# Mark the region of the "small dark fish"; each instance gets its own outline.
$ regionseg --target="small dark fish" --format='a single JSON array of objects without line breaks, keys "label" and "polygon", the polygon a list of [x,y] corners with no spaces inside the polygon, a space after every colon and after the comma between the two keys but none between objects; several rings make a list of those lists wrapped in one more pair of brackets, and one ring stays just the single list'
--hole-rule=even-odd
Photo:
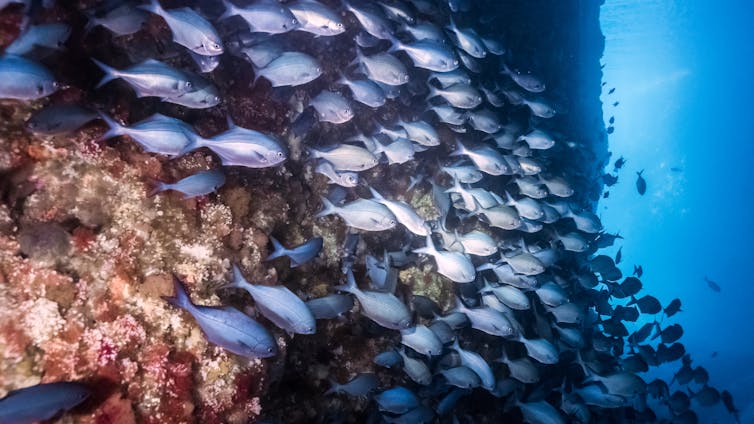
[{"label": "small dark fish", "polygon": [[374,357],[373,362],[378,365],[387,368],[392,368],[398,365],[402,364],[403,360],[401,355],[395,350],[391,350],[380,353]]},{"label": "small dark fish", "polygon": [[695,394],[691,389],[687,388],[687,392],[688,391],[691,398],[696,400],[700,405],[705,406],[711,406],[716,404],[720,402],[721,397],[719,392],[714,388],[706,385]]},{"label": "small dark fish", "polygon": [[608,135],[613,134],[615,130],[615,127],[611,125],[607,127],[606,132]]},{"label": "small dark fish", "polygon": [[608,92],[609,95],[614,93],[616,89],[614,86],[613,88],[611,88]]},{"label": "small dark fish", "polygon": [[57,382],[53,383],[41,384],[12,391],[0,401],[0,423],[30,424],[51,419],[59,414],[72,409],[86,400],[91,394],[90,388],[80,383],[72,382]]},{"label": "small dark fish", "polygon": [[610,187],[614,185],[618,182],[618,177],[611,174],[605,174],[601,177],[603,181],[606,186]]},{"label": "small dark fish", "polygon": [[660,332],[659,335],[661,338],[662,343],[670,344],[675,342],[681,338],[683,334],[683,328],[678,324],[674,324],[667,327]]},{"label": "small dark fish", "polygon": [[713,358],[716,358],[718,356],[718,352],[716,351],[715,351],[710,355],[712,359]]},{"label": "small dark fish", "polygon": [[372,373],[363,373],[358,375],[345,384],[340,384],[334,380],[330,379],[331,388],[325,392],[325,395],[332,394],[346,394],[355,397],[365,397],[367,396],[378,387],[378,381],[376,375]]},{"label": "small dark fish", "polygon": [[666,317],[670,317],[681,311],[681,303],[680,299],[676,298],[675,297],[668,305],[664,310]]},{"label": "small dark fish", "polygon": [[639,279],[635,277],[626,277],[620,285],[620,290],[627,296],[632,296],[638,293],[641,289],[643,285]]},{"label": "small dark fish", "polygon": [[653,328],[655,327],[655,322],[646,323],[638,330],[630,335],[628,339],[629,343],[635,345],[641,343],[649,337],[651,333]]},{"label": "small dark fish", "polygon": [[712,280],[710,280],[707,276],[703,276],[705,281],[712,290],[716,292],[720,292],[721,291],[721,287],[715,282]]},{"label": "small dark fish", "polygon": [[613,107],[617,107],[620,103],[621,102],[617,101],[612,104]]},{"label": "small dark fish", "polygon": [[610,193],[609,191],[605,191],[603,194],[603,198],[606,199],[609,197]]},{"label": "small dark fish", "polygon": [[403,414],[419,406],[419,400],[415,394],[410,390],[402,386],[398,386],[384,391],[374,397],[378,405],[380,410],[398,414]]},{"label": "small dark fish", "polygon": [[621,169],[625,164],[627,162],[625,158],[622,156],[614,162],[614,169],[617,170]]},{"label": "small dark fish", "polygon": [[683,169],[679,167],[672,167],[669,169],[673,172],[679,173],[684,171],[683,170]]},{"label": "small dark fish", "polygon": [[669,347],[663,344],[659,344],[657,350],[657,360],[661,363],[673,362],[681,358],[685,353],[685,345],[676,342]]},{"label": "small dark fish", "polygon": [[411,302],[413,306],[414,311],[420,316],[427,319],[431,319],[438,315],[440,315],[442,311],[436,302],[429,298],[425,296],[419,295],[414,295]]},{"label": "small dark fish", "polygon": [[149,195],[153,195],[168,190],[173,190],[182,193],[184,199],[188,199],[209,194],[214,192],[225,183],[225,176],[223,172],[219,170],[211,170],[207,171],[202,171],[184,178],[174,183],[170,183],[158,182],[156,186]]},{"label": "small dark fish", "polygon": [[643,274],[643,269],[641,265],[634,265],[634,268],[633,275],[638,276],[636,277],[641,278]]},{"label": "small dark fish", "polygon": [[35,134],[52,135],[62,134],[74,131],[91,121],[99,118],[98,114],[90,110],[74,104],[59,104],[48,106],[35,112],[26,123],[26,127]]},{"label": "small dark fish", "polygon": [[618,319],[622,321],[626,321],[633,322],[637,321],[639,317],[639,311],[634,307],[626,307],[621,305],[617,305],[614,310],[613,314],[613,318]]},{"label": "small dark fish", "polygon": [[724,405],[727,411],[733,415],[737,423],[739,422],[739,413],[738,409],[734,406],[733,398],[730,392],[724,389],[721,393],[721,398]]},{"label": "small dark fish", "polygon": [[268,261],[283,256],[288,256],[291,261],[291,268],[295,268],[308,262],[317,256],[321,250],[323,245],[323,241],[322,237],[315,237],[300,245],[289,249],[284,246],[277,240],[273,237],[269,237],[274,247],[274,251],[264,260]]},{"label": "small dark fish", "polygon": [[643,314],[654,314],[659,313],[662,309],[660,302],[654,297],[650,295],[646,295],[638,299],[632,298],[631,302],[629,302],[629,305],[636,304]]},{"label": "small dark fish", "polygon": [[647,186],[646,181],[642,176],[642,174],[644,170],[637,172],[637,176],[636,185],[637,190],[640,195],[644,195],[646,192]]},{"label": "small dark fish", "polygon": [[624,239],[619,233],[613,234],[607,233],[605,232],[601,232],[598,239],[596,241],[596,246],[601,249],[606,248],[612,246],[617,239]]},{"label": "small dark fish", "polygon": [[609,124],[612,124],[610,125],[614,124],[615,120],[615,117],[613,116],[612,115],[609,119]]},{"label": "small dark fish", "polygon": [[705,368],[701,366],[697,366],[693,371],[693,377],[694,381],[698,384],[705,385],[709,382],[709,375]]},{"label": "small dark fish", "polygon": [[614,261],[616,265],[620,263],[622,259],[622,246],[621,246],[616,254],[615,259],[615,261]]}]

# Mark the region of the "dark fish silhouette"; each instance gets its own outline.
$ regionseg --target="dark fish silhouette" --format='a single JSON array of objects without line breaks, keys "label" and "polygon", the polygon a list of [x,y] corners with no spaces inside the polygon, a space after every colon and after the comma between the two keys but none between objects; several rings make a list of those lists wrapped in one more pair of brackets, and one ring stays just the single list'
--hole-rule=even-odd
[{"label": "dark fish silhouette", "polygon": [[617,107],[620,103],[621,102],[617,101],[612,104],[613,107]]},{"label": "dark fish silhouette", "polygon": [[609,126],[606,131],[608,135],[609,134],[613,134],[615,129],[613,126]]},{"label": "dark fish silhouette", "polygon": [[616,160],[614,164],[614,169],[617,170],[621,169],[625,164],[628,161],[622,156]]},{"label": "dark fish silhouette", "polygon": [[613,94],[615,92],[616,88],[614,87],[610,89],[608,93],[608,95]]},{"label": "dark fish silhouette", "polygon": [[733,403],[733,399],[731,393],[724,389],[721,393],[721,399],[726,409],[730,413],[734,416],[736,422],[739,423],[740,421],[739,416],[739,412]]},{"label": "dark fish silhouette", "polygon": [[622,259],[622,246],[621,246],[616,254],[615,259],[615,263],[616,265],[620,263]]},{"label": "dark fish silhouette", "polygon": [[670,317],[681,311],[681,303],[680,299],[676,298],[677,299],[674,299],[665,307],[664,312],[666,316],[666,317]]},{"label": "dark fish silhouette", "polygon": [[609,119],[609,124],[612,124],[610,125],[614,124],[615,120],[615,117],[613,116],[612,115]]},{"label": "dark fish silhouette", "polygon": [[53,383],[40,384],[12,391],[5,397],[0,400],[0,423],[31,423],[50,419],[77,406],[88,398],[92,392],[87,386],[74,382],[57,382]]},{"label": "dark fish silhouette", "polygon": [[618,177],[611,174],[604,174],[602,178],[605,185],[609,187],[610,187],[616,184],[618,180]]},{"label": "dark fish silhouette", "polygon": [[638,276],[636,277],[641,278],[643,274],[643,269],[641,265],[634,265],[634,268],[633,275]]},{"label": "dark fish silhouette", "polygon": [[684,171],[683,170],[683,169],[679,167],[672,167],[669,169],[673,172],[679,173]]},{"label": "dark fish silhouette", "polygon": [[609,197],[610,193],[609,191],[605,191],[603,194],[603,198],[606,199]]},{"label": "dark fish silhouette", "polygon": [[642,176],[642,174],[644,170],[637,172],[637,177],[636,184],[637,190],[640,195],[644,195],[646,192],[646,181]]},{"label": "dark fish silhouette", "polygon": [[638,299],[632,298],[628,305],[636,304],[643,314],[654,314],[659,313],[662,309],[661,305],[658,300],[654,297],[650,295],[646,295]]},{"label": "dark fish silhouette", "polygon": [[711,280],[706,276],[704,276],[704,279],[705,281],[712,290],[716,292],[720,292],[721,290],[721,288],[715,281]]}]

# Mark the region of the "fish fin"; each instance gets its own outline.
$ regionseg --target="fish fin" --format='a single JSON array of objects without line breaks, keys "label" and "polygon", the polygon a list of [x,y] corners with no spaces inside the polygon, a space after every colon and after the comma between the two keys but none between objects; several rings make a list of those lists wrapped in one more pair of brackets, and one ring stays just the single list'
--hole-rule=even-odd
[{"label": "fish fin", "polygon": [[329,384],[330,382],[331,387],[322,394],[325,396],[335,393],[340,388],[340,384],[335,381],[334,379],[330,378],[328,378]]},{"label": "fish fin", "polygon": [[182,156],[190,152],[200,148],[206,146],[206,139],[205,139],[197,134],[187,134],[191,141],[179,152],[177,156]]},{"label": "fish fin", "polygon": [[238,13],[237,9],[233,3],[226,0],[222,1],[224,8],[225,6],[225,10],[222,15],[221,15],[216,19],[221,20],[222,20],[238,14]]},{"label": "fish fin", "polygon": [[229,131],[230,130],[231,130],[238,127],[235,123],[231,115],[227,113],[226,118],[226,123]]},{"label": "fish fin", "polygon": [[385,199],[384,198],[382,195],[373,188],[371,187],[369,187],[370,192],[374,199],[381,200]]},{"label": "fish fin", "polygon": [[83,34],[86,35],[93,29],[97,26],[99,25],[99,23],[94,13],[90,11],[85,11],[83,12],[87,19],[87,22],[83,30]]},{"label": "fish fin", "polygon": [[390,38],[391,46],[388,48],[387,53],[393,53],[397,51],[402,50],[404,47],[403,43],[398,39],[395,37],[391,35]]},{"label": "fish fin", "polygon": [[161,15],[165,12],[158,0],[150,0],[148,4],[145,4],[137,6],[137,7],[141,9],[157,15]]},{"label": "fish fin", "polygon": [[421,248],[415,249],[412,251],[415,253],[421,253],[433,256],[437,254],[437,251],[432,240],[431,235],[432,234],[428,234],[426,237],[426,246]]},{"label": "fish fin", "polygon": [[99,117],[106,123],[109,128],[104,134],[97,139],[97,141],[102,141],[107,139],[125,134],[125,127],[119,123],[109,116],[104,113],[99,113]]},{"label": "fish fin", "polygon": [[323,204],[323,208],[320,212],[315,215],[315,218],[317,218],[329,215],[336,213],[336,206],[329,200],[325,197],[324,196],[320,196],[322,204]]},{"label": "fish fin", "polygon": [[468,151],[462,143],[457,139],[456,138],[455,150],[448,155],[451,156],[458,156],[465,155],[469,152]]},{"label": "fish fin", "polygon": [[[274,251],[266,257],[265,261],[269,261],[287,255],[287,249],[277,240],[271,236],[269,238],[273,245]],[[293,260],[292,263],[293,265]]]},{"label": "fish fin", "polygon": [[96,88],[100,88],[109,82],[120,77],[119,75],[119,71],[101,62],[96,59],[92,58],[92,60],[105,74],[103,78],[99,82],[96,86]]},{"label": "fish fin", "polygon": [[337,290],[343,291],[349,293],[353,293],[358,290],[352,270],[348,267],[346,274],[346,284],[338,285],[334,287]]},{"label": "fish fin", "polygon": [[172,305],[182,309],[188,310],[192,309],[194,305],[192,304],[190,299],[182,283],[174,273],[173,278],[174,296],[162,296],[162,299],[166,301]]},{"label": "fish fin", "polygon": [[641,177],[643,172],[644,172],[644,169],[641,169],[643,170],[637,172],[637,176]]}]

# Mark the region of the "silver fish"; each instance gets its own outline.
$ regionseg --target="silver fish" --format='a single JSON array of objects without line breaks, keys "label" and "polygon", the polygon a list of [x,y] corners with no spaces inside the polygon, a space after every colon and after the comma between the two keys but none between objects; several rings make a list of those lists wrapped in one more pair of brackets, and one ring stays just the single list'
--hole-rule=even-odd
[{"label": "silver fish", "polygon": [[460,356],[462,365],[468,367],[478,375],[482,383],[482,387],[488,390],[493,390],[495,387],[495,377],[489,365],[481,356],[474,352],[462,349],[459,344],[457,339],[453,341],[452,349],[455,350]]},{"label": "silver fish", "polygon": [[99,138],[103,140],[113,137],[124,135],[128,136],[141,145],[146,152],[157,153],[169,156],[178,156],[190,144],[195,136],[192,128],[184,122],[178,119],[159,114],[155,114],[130,126],[122,126],[104,113],[99,116],[108,124],[109,130]]},{"label": "silver fish", "polygon": [[438,133],[434,127],[425,121],[421,120],[407,122],[401,121],[397,123],[405,130],[407,134],[406,138],[423,146],[431,147],[440,145],[440,138]]},{"label": "silver fish", "polygon": [[459,84],[464,85],[469,85],[473,82],[466,72],[459,68],[453,71],[449,72],[444,72],[440,73],[436,72],[431,72],[427,80],[428,83],[433,80],[439,82],[442,88],[447,88],[453,85]]},{"label": "silver fish", "polygon": [[403,361],[403,369],[410,379],[420,385],[429,385],[432,379],[432,375],[430,370],[426,363],[420,359],[416,359],[406,354],[402,348],[399,352]]},{"label": "silver fish", "polygon": [[435,247],[430,234],[426,236],[426,247],[413,250],[416,253],[421,253],[434,257],[437,267],[437,272],[455,282],[460,283],[468,283],[473,282],[476,276],[476,270],[468,257],[458,252],[438,251]]},{"label": "silver fish", "polygon": [[363,314],[378,324],[389,329],[399,330],[409,328],[412,322],[411,315],[406,306],[396,297],[393,294],[366,290],[360,290],[357,286],[352,271],[349,269],[347,273],[347,283],[344,285],[336,286],[336,289],[349,293],[355,296],[359,302]]},{"label": "silver fish", "polygon": [[250,284],[243,276],[239,268],[233,265],[233,280],[226,286],[246,290],[254,299],[255,305],[263,315],[277,326],[291,333],[304,334],[314,334],[316,330],[316,321],[311,311],[301,299],[284,286],[267,286]]},{"label": "silver fish", "polygon": [[298,30],[307,32],[321,36],[333,36],[345,32],[345,27],[339,15],[324,5],[314,0],[297,0],[285,4],[299,22]]},{"label": "silver fish", "polygon": [[219,66],[220,62],[220,55],[213,56],[201,55],[196,53],[192,51],[189,51],[189,54],[192,59],[201,73],[207,73],[211,72]]},{"label": "silver fish", "polygon": [[467,184],[472,184],[481,181],[483,177],[483,175],[476,166],[466,165],[460,166],[445,166],[441,167],[441,170],[449,175],[460,183]]},{"label": "silver fish", "polygon": [[414,24],[405,24],[400,27],[405,32],[409,33],[416,41],[429,40],[441,43],[445,43],[447,40],[441,29],[433,23],[426,21],[422,21]]},{"label": "silver fish", "polygon": [[494,336],[505,337],[510,337],[515,336],[516,332],[506,315],[490,307],[486,306],[471,308],[467,307],[460,299],[456,298],[456,310],[467,316],[473,328]]},{"label": "silver fish", "polygon": [[43,66],[37,63],[19,56],[11,55],[4,55],[0,57],[0,99],[34,100],[49,96],[55,92],[60,88],[60,84],[56,80],[52,73]]},{"label": "silver fish", "polygon": [[303,53],[295,52],[285,52],[261,68],[254,66],[255,75],[254,79],[255,83],[261,76],[270,81],[273,87],[290,86],[297,86],[305,84],[314,80],[322,75],[322,69],[316,60],[310,56]]},{"label": "silver fish", "polygon": [[339,185],[343,187],[357,187],[359,180],[358,174],[354,172],[344,171],[336,171],[333,165],[329,162],[325,160],[319,161],[314,170],[319,173],[328,177],[330,183]]},{"label": "silver fish", "polygon": [[219,55],[223,53],[224,49],[221,38],[212,24],[193,10],[186,7],[167,10],[163,9],[158,0],[150,0],[150,4],[139,6],[139,7],[163,18],[173,34],[173,41],[200,55],[213,56]]},{"label": "silver fish", "polygon": [[290,258],[291,264],[291,268],[294,268],[304,264],[315,258],[320,252],[323,245],[323,241],[322,237],[314,237],[300,245],[289,249],[282,245],[278,240],[271,236],[270,235],[270,240],[273,244],[274,250],[264,261],[269,261],[279,257],[286,256]]},{"label": "silver fish", "polygon": [[384,153],[388,160],[388,164],[402,164],[414,159],[414,155],[416,151],[415,146],[407,139],[403,138],[399,138],[394,141],[386,145],[377,142],[373,153],[376,154]]},{"label": "silver fish", "polygon": [[99,115],[93,111],[74,104],[59,104],[48,106],[33,113],[26,123],[26,127],[31,131],[37,134],[52,135],[67,133],[74,131],[93,120],[98,119]]},{"label": "silver fish", "polygon": [[333,214],[337,214],[345,221],[348,226],[367,231],[382,231],[394,228],[396,224],[396,218],[387,207],[368,199],[359,199],[341,206],[337,206],[333,204],[327,199],[322,196],[323,210],[314,216],[317,218]]},{"label": "silver fish", "polygon": [[379,107],[384,105],[386,101],[386,97],[384,92],[379,85],[369,80],[352,80],[343,76],[336,83],[347,86],[351,91],[353,99],[358,102],[374,108]]},{"label": "silver fish", "polygon": [[540,93],[545,91],[545,85],[538,76],[528,73],[522,73],[518,71],[511,70],[504,62],[503,65],[503,69],[501,73],[507,75],[522,88],[533,93]]},{"label": "silver fish", "polygon": [[320,121],[338,124],[346,123],[352,119],[354,115],[353,110],[347,100],[340,94],[325,90],[321,92],[315,97],[311,99],[309,104],[317,111]]},{"label": "silver fish", "polygon": [[545,150],[550,148],[554,146],[555,141],[550,135],[543,131],[538,129],[534,129],[528,133],[522,135],[518,137],[518,141],[523,141],[527,143],[531,149]]},{"label": "silver fish", "polygon": [[207,147],[220,157],[224,166],[242,166],[252,168],[262,168],[278,166],[287,159],[287,151],[277,140],[272,137],[257,131],[236,126],[228,117],[228,130],[222,133],[209,138],[204,138],[197,135],[192,137],[192,142],[182,150],[181,155],[202,147]]},{"label": "silver fish", "polygon": [[462,84],[455,84],[445,88],[437,88],[430,85],[428,99],[439,96],[441,96],[452,106],[463,109],[473,109],[480,105],[483,99],[481,94],[477,89],[470,85]]},{"label": "silver fish", "polygon": [[442,353],[442,343],[432,331],[427,327],[423,325],[418,325],[410,328],[401,330],[401,343],[419,353],[429,356],[434,356]]},{"label": "silver fish", "polygon": [[334,319],[349,311],[353,308],[353,297],[349,295],[333,294],[320,298],[312,299],[306,302],[307,305],[316,319]]},{"label": "silver fish", "polygon": [[211,108],[218,105],[221,101],[220,94],[218,88],[204,79],[196,77],[197,78],[190,78],[194,90],[183,94],[161,99],[169,103],[176,104],[193,109],[204,109]]},{"label": "silver fish", "polygon": [[392,37],[392,31],[390,23],[374,5],[369,3],[360,3],[356,7],[351,1],[343,0],[343,6],[354,15],[366,32],[379,39],[388,40]]},{"label": "silver fish", "polygon": [[269,40],[257,43],[256,43],[249,47],[242,48],[240,51],[253,65],[259,68],[262,68],[266,66],[271,62],[281,56],[284,52],[281,46],[273,40]]},{"label": "silver fish", "polygon": [[115,79],[123,79],[133,88],[138,97],[145,97],[152,96],[164,98],[175,97],[182,95],[195,89],[192,82],[192,78],[185,72],[175,69],[152,58],[122,70],[115,69],[93,58],[94,63],[106,74],[95,87],[100,87]]},{"label": "silver fish", "polygon": [[184,178],[174,183],[169,183],[159,182],[151,194],[153,195],[164,191],[171,190],[177,191],[183,194],[183,199],[188,199],[199,196],[208,194],[214,192],[225,183],[225,177],[224,173],[218,170],[209,170],[200,172]]},{"label": "silver fish", "polygon": [[320,158],[330,162],[337,171],[363,171],[371,168],[377,165],[378,161],[377,157],[366,149],[360,147],[347,144],[341,144],[322,149],[309,148],[308,150],[312,158]]},{"label": "silver fish", "polygon": [[472,389],[481,386],[482,382],[478,375],[471,369],[465,366],[455,367],[441,370],[440,372],[443,376],[448,384],[461,388],[468,389]]},{"label": "silver fish", "polygon": [[300,23],[291,11],[284,5],[274,0],[257,0],[248,6],[242,7],[237,6],[230,1],[222,0],[226,10],[220,18],[223,19],[232,16],[239,16],[245,20],[252,32],[261,32],[269,34],[277,34],[284,33],[300,28]]},{"label": "silver fish", "polygon": [[468,113],[467,117],[469,122],[474,129],[489,134],[493,134],[499,132],[502,128],[502,122],[496,113],[487,109],[479,109]]},{"label": "silver fish", "polygon": [[103,26],[118,36],[131,35],[141,30],[147,21],[149,14],[145,11],[128,4],[123,4],[109,11],[102,16],[98,16],[94,14],[87,14],[88,20],[84,31],[87,32],[98,26]]},{"label": "silver fish", "polygon": [[466,155],[476,165],[479,170],[488,174],[495,176],[507,174],[510,170],[509,166],[502,155],[495,149],[486,145],[481,145],[470,149],[465,147],[458,139],[456,142],[456,149],[449,155],[454,156]]},{"label": "silver fish", "polygon": [[403,63],[389,53],[378,53],[371,56],[367,56],[362,53],[360,49],[357,49],[357,56],[353,62],[359,64],[364,73],[373,81],[392,86],[397,86],[405,84],[409,81],[409,76],[408,71]]},{"label": "silver fish", "polygon": [[406,44],[397,39],[393,39],[393,45],[389,52],[401,50],[405,52],[413,62],[414,66],[436,72],[449,72],[458,68],[459,62],[453,51],[443,44],[432,40],[422,40]]},{"label": "silver fish", "polygon": [[326,395],[335,393],[336,394],[347,394],[356,397],[366,397],[373,391],[377,389],[379,382],[374,373],[361,373],[345,384],[340,384],[334,380],[330,379],[331,387],[324,394]]},{"label": "silver fish", "polygon": [[451,14],[450,24],[446,28],[453,33],[456,43],[463,51],[475,58],[485,58],[487,53],[486,48],[483,42],[473,29],[459,29],[455,23]]},{"label": "silver fish", "polygon": [[434,112],[438,117],[440,121],[452,125],[463,125],[467,119],[467,115],[464,111],[456,109],[450,105],[438,105],[436,106],[432,106],[428,109]]},{"label": "silver fish", "polygon": [[424,219],[420,217],[410,205],[404,202],[400,201],[386,199],[378,192],[374,189],[370,187],[370,191],[374,201],[385,206],[390,210],[400,223],[413,233],[420,236],[425,236],[429,235],[429,228]]},{"label": "silver fish", "polygon": [[18,36],[5,50],[4,54],[19,55],[24,55],[30,52],[36,47],[41,47],[56,50],[62,50],[71,33],[71,27],[63,23],[50,23],[52,24],[31,25]]}]

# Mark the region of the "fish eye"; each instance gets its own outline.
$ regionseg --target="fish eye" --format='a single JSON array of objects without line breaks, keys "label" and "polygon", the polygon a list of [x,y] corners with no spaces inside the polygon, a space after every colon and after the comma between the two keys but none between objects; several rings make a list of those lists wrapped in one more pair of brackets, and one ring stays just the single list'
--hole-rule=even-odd
[{"label": "fish eye", "polygon": [[272,347],[268,347],[267,350],[268,353],[274,352],[273,351]]},{"label": "fish eye", "polygon": [[278,158],[282,158],[284,157],[284,153],[279,151],[279,152],[276,153],[276,154]]},{"label": "fish eye", "polygon": [[296,20],[295,18],[291,20],[292,25],[297,25],[298,23],[297,18]]},{"label": "fish eye", "polygon": [[220,45],[216,43],[213,43],[212,47],[217,50],[219,50],[220,49]]},{"label": "fish eye", "polygon": [[185,85],[187,88],[191,88],[193,84],[190,81],[186,81]]},{"label": "fish eye", "polygon": [[338,22],[336,25],[337,29],[338,27],[339,29],[344,27],[343,23]]},{"label": "fish eye", "polygon": [[454,65],[458,65],[459,63],[459,62],[456,58],[453,62]]}]

